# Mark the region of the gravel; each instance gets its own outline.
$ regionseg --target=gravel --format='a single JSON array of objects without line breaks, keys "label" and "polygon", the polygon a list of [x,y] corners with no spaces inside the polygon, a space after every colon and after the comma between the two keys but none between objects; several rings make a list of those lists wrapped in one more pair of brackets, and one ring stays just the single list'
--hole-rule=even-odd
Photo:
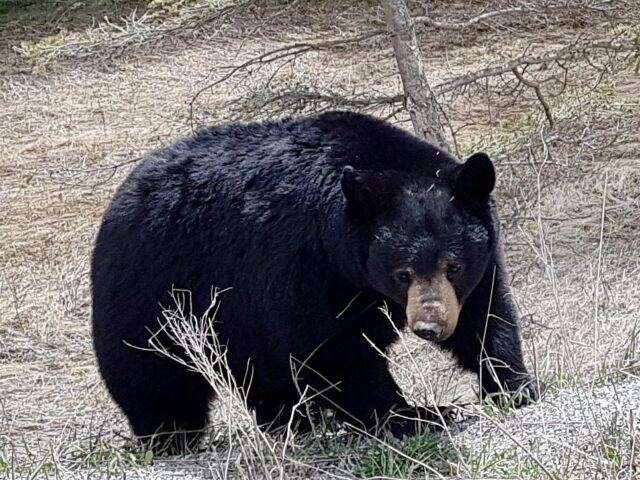
[{"label": "gravel", "polygon": [[466,467],[471,475],[483,470],[494,475],[516,473],[516,477],[505,478],[621,478],[640,479],[640,428],[638,418],[640,414],[640,379],[634,377],[621,383],[609,384],[589,389],[579,388],[561,390],[532,406],[509,412],[501,418],[476,410],[476,418],[463,422],[452,433],[453,444],[467,452],[469,458],[475,459]]}]

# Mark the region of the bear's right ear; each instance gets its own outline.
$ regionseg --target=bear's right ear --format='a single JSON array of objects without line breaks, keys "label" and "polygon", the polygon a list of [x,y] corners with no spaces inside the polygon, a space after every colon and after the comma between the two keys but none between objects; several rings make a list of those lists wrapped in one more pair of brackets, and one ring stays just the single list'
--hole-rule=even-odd
[{"label": "bear's right ear", "polygon": [[362,222],[368,222],[373,220],[388,207],[391,199],[391,192],[381,173],[377,172],[363,171],[358,171],[350,166],[345,166],[342,171],[341,184],[343,194],[346,200],[346,204],[349,215],[355,220]]}]

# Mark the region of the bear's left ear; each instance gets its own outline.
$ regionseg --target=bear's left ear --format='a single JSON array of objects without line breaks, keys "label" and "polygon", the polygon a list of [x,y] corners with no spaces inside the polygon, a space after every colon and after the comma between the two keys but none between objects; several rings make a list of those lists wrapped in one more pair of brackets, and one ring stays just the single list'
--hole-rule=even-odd
[{"label": "bear's left ear", "polygon": [[453,177],[453,189],[454,195],[478,201],[487,201],[494,188],[496,179],[495,169],[488,155],[482,152],[479,152],[472,155],[461,165],[454,170]]},{"label": "bear's left ear", "polygon": [[382,173],[367,171],[359,171],[350,166],[345,166],[342,171],[341,184],[342,191],[345,198],[348,212],[353,219],[362,222],[369,222],[373,220],[389,206],[392,195],[391,188],[385,180]]}]

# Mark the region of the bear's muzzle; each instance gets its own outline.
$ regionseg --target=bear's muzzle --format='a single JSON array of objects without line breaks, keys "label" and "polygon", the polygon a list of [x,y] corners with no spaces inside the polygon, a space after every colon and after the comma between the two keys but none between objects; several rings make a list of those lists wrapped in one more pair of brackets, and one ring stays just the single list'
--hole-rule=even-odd
[{"label": "bear's muzzle", "polygon": [[409,328],[417,335],[426,340],[439,342],[447,339],[453,334],[456,328],[461,308],[453,287],[444,273],[440,273],[429,279],[421,278],[416,278],[408,288],[406,314]]}]

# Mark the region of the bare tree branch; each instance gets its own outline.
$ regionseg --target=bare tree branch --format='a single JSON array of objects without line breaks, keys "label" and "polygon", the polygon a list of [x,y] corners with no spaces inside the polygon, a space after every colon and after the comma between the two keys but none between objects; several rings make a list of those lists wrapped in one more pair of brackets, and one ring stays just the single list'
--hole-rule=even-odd
[{"label": "bare tree branch", "polygon": [[443,94],[485,78],[502,75],[502,74],[512,72],[514,68],[520,67],[524,65],[537,65],[548,64],[554,62],[563,62],[574,59],[579,56],[586,57],[590,51],[596,50],[609,51],[617,53],[630,52],[640,52],[640,43],[634,42],[606,40],[587,43],[581,43],[565,47],[557,51],[539,56],[522,55],[511,60],[503,64],[482,69],[449,79],[435,86],[434,91],[435,95]]},{"label": "bare tree branch", "polygon": [[597,4],[580,2],[569,3],[558,5],[549,5],[539,8],[528,6],[515,7],[486,12],[462,22],[453,22],[449,23],[436,21],[429,16],[422,16],[414,17],[414,23],[444,30],[456,30],[465,29],[496,17],[525,13],[530,14],[536,13],[545,14],[555,11],[568,11],[577,8],[588,9],[604,13],[608,10],[602,6],[611,2],[601,2]]},{"label": "bare tree branch", "polygon": [[554,128],[554,122],[551,110],[542,93],[540,88],[540,84],[526,79],[524,77],[517,67],[516,67],[511,70],[521,83],[528,87],[533,89],[538,99],[542,105],[547,119],[551,128]]}]

